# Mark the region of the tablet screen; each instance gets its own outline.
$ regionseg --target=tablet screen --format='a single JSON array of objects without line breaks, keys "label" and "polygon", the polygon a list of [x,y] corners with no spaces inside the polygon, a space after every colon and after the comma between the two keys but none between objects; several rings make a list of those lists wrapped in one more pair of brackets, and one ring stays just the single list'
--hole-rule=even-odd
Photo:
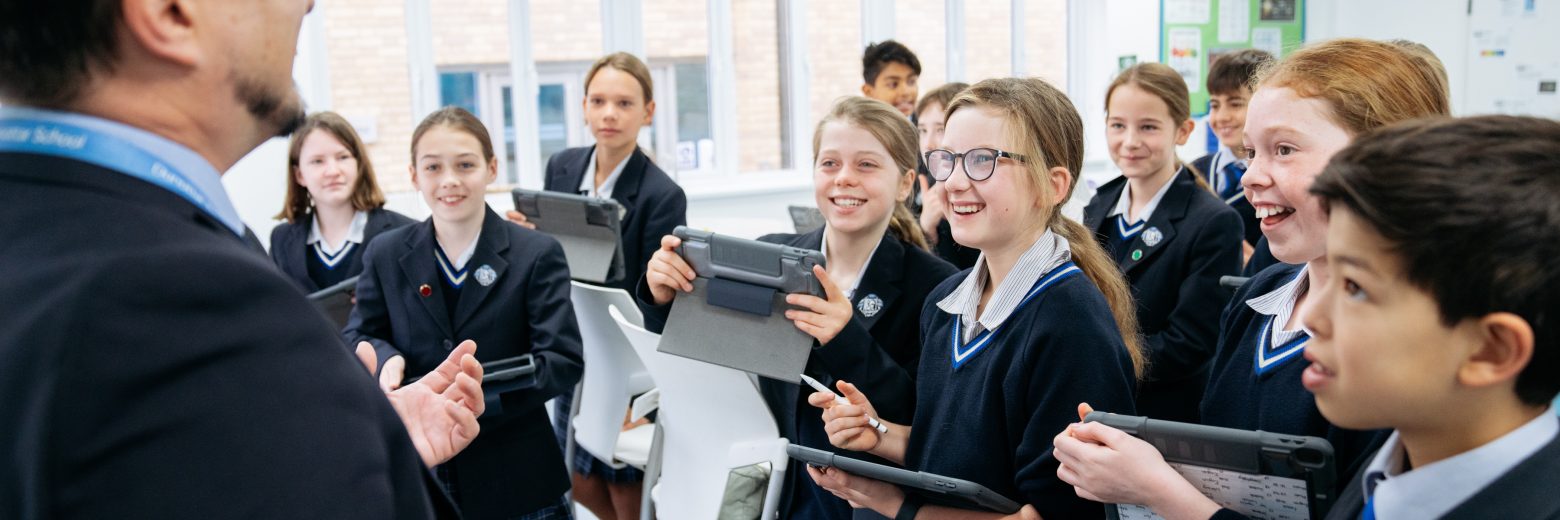
[{"label": "tablet screen", "polygon": [[[1309,520],[1307,484],[1304,480],[1267,475],[1262,475],[1170,462],[1171,466],[1205,495],[1221,506],[1240,513],[1250,518],[1262,520]],[[1123,520],[1145,520],[1162,518],[1143,506],[1118,504],[1118,515]]]}]

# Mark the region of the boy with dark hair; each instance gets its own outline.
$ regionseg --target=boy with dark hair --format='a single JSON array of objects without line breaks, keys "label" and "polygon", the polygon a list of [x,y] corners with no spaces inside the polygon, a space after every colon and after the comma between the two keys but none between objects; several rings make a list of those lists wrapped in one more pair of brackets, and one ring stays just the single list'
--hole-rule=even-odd
[{"label": "boy with dark hair", "polygon": [[1302,316],[1312,338],[1304,354],[1311,363],[1302,380],[1328,421],[1350,429],[1395,428],[1393,435],[1342,494],[1328,518],[1560,518],[1560,494],[1554,493],[1554,475],[1560,474],[1560,420],[1548,410],[1560,387],[1560,267],[1553,267],[1560,248],[1552,233],[1560,226],[1560,122],[1529,117],[1489,116],[1411,122],[1368,134],[1337,155],[1311,188],[1331,208],[1327,234],[1326,279]]},{"label": "boy with dark hair", "polygon": [[1275,59],[1270,53],[1256,49],[1246,49],[1218,56],[1211,65],[1206,83],[1209,94],[1209,113],[1207,121],[1219,141],[1219,150],[1192,161],[1193,170],[1206,176],[1218,196],[1237,210],[1245,227],[1244,232],[1247,245],[1255,245],[1262,236],[1252,206],[1245,196],[1240,182],[1246,168],[1243,137],[1246,115],[1246,106],[1252,94],[1250,80],[1260,68]]},{"label": "boy with dark hair", "polygon": [[894,40],[886,40],[868,46],[865,50],[862,59],[864,84],[861,89],[864,96],[882,101],[894,107],[907,117],[910,117],[918,98],[918,83],[922,70],[920,63],[917,57],[909,48]]}]

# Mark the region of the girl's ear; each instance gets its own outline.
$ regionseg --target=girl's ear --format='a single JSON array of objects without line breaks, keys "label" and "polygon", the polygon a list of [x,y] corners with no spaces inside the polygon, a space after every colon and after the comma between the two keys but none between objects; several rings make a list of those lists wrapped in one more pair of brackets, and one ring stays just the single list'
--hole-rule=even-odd
[{"label": "girl's ear", "polygon": [[1176,145],[1184,145],[1188,140],[1192,132],[1195,128],[1195,122],[1191,119],[1187,119],[1180,124],[1177,129],[1176,140]]},{"label": "girl's ear", "polygon": [[488,166],[489,173],[486,180],[488,184],[495,182],[497,177],[498,160],[496,156],[490,158]]},{"label": "girl's ear", "polygon": [[1058,206],[1064,204],[1070,195],[1069,191],[1072,185],[1072,173],[1065,167],[1058,166],[1050,168],[1047,173],[1046,179],[1051,191],[1051,206]]},{"label": "girl's ear", "polygon": [[911,195],[918,175],[915,169],[908,169],[901,177],[899,184],[897,195],[898,202],[906,202]]}]

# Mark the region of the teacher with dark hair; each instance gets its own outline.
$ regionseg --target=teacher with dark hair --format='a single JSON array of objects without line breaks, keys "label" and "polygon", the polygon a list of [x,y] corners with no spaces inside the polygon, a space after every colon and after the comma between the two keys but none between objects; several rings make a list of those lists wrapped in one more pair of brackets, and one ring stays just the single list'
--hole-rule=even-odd
[{"label": "teacher with dark hair", "polygon": [[0,7],[0,246],[0,461],[0,518],[420,518],[457,516],[427,468],[457,454],[476,437],[483,401],[474,343],[456,346],[435,373],[388,394],[374,383],[372,349],[349,352],[325,318],[253,246],[221,183],[220,173],[270,137],[287,134],[304,116],[291,74],[301,20],[313,4],[307,0],[4,0]]}]

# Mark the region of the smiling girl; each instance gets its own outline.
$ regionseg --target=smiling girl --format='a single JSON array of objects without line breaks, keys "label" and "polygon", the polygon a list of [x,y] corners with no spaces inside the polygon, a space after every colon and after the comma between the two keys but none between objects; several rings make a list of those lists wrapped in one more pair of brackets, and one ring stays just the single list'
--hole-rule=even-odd
[{"label": "smiling girl", "polygon": [[395,386],[403,375],[420,376],[437,365],[454,345],[469,339],[481,345],[476,358],[485,363],[531,354],[536,368],[534,376],[484,386],[487,407],[480,419],[482,432],[466,450],[438,468],[443,482],[464,515],[473,518],[567,518],[571,509],[564,496],[570,487],[561,452],[550,428],[544,403],[578,382],[582,369],[580,338],[570,299],[569,274],[561,246],[552,237],[509,223],[492,211],[484,201],[485,188],[497,178],[497,162],[487,130],[475,116],[458,107],[446,107],[426,117],[412,136],[412,181],[433,213],[427,221],[387,233],[366,248],[355,308],[344,334],[350,345],[364,340],[373,344],[380,360],[382,385]]}]

